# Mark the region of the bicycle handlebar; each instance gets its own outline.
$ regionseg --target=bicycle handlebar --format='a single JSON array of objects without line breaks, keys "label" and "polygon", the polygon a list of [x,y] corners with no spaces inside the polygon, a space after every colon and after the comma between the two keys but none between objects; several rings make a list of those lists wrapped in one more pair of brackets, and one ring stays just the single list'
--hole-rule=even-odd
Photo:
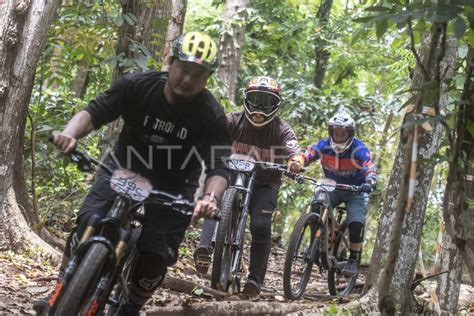
[{"label": "bicycle handlebar", "polygon": [[[150,194],[154,195],[152,201],[156,202],[169,207],[176,211],[188,216],[192,216],[195,205],[195,203],[191,202],[184,198],[180,195],[174,195],[163,191],[155,190],[151,190]],[[74,149],[70,152],[65,154],[71,157],[71,159],[78,169],[85,172],[93,172],[92,164],[96,165],[106,170],[111,176],[115,171],[101,161],[96,159],[89,156],[86,152]],[[49,136],[48,141],[54,144],[54,136]]]},{"label": "bicycle handlebar", "polygon": [[[286,176],[296,181],[301,184],[305,182],[309,182],[313,184],[318,184],[318,179],[303,175],[299,173],[295,173],[288,170],[286,164],[281,164],[263,161],[258,161],[254,163],[262,169],[268,169],[280,171]],[[358,185],[340,184],[336,184],[336,189],[354,192],[360,192],[360,186]]]}]

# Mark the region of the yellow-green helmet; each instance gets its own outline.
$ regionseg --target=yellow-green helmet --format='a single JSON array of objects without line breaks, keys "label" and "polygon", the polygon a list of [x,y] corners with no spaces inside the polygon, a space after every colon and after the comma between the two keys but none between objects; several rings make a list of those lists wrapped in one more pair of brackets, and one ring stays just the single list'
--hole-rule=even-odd
[{"label": "yellow-green helmet", "polygon": [[173,43],[172,48],[171,56],[176,58],[181,61],[192,62],[200,65],[213,72],[218,66],[218,52],[216,43],[206,34],[199,32],[189,32],[183,34]]}]

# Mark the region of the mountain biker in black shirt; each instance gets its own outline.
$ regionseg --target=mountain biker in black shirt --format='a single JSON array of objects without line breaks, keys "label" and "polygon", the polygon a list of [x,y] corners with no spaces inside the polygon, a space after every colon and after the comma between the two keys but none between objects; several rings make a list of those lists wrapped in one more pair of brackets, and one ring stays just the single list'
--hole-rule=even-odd
[{"label": "mountain biker in black shirt", "polygon": [[[204,217],[213,218],[217,213],[217,204],[228,184],[228,171],[221,158],[230,155],[226,117],[220,105],[205,86],[210,75],[217,68],[217,46],[209,36],[198,32],[190,32],[180,36],[173,44],[169,72],[151,72],[131,74],[121,78],[108,90],[89,103],[87,107],[72,118],[62,132],[54,136],[54,144],[60,150],[67,153],[74,149],[78,139],[122,116],[124,124],[108,164],[114,168],[120,167],[129,169],[149,179],[156,188],[174,194],[180,194],[192,201],[201,171],[201,161],[205,163],[207,176],[202,197],[197,201],[193,214],[193,219]],[[145,218],[137,247],[140,255],[133,274],[127,304],[121,307],[119,314],[128,315],[138,315],[139,311],[163,280],[168,267],[176,262],[180,244],[191,219],[151,203],[145,207]],[[98,176],[77,215],[76,227],[69,237],[60,270],[64,268],[89,219],[93,214],[105,216],[113,201],[116,194],[111,188],[108,181]]]}]

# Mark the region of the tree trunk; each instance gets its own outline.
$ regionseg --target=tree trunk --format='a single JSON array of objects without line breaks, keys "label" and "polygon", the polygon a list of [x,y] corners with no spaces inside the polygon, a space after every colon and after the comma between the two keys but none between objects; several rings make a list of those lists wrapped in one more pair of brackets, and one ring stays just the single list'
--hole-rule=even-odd
[{"label": "tree trunk", "polygon": [[[163,47],[165,35],[167,31],[167,24],[160,22],[167,20],[169,15],[169,1],[165,0],[161,0],[153,2],[146,0],[122,0],[122,16],[132,15],[136,17],[137,22],[130,26],[126,18],[123,24],[119,29],[119,37],[116,49],[116,55],[121,60],[135,59],[137,62],[155,56],[155,52],[160,51]],[[113,81],[120,77],[128,71],[124,64],[118,64],[114,70]],[[147,69],[140,66],[142,71]],[[142,47],[137,46],[139,43]]]},{"label": "tree trunk", "polygon": [[52,0],[20,1],[8,0],[0,6],[0,35],[2,40],[0,44],[0,149],[0,237],[0,249],[5,250],[38,247],[55,260],[59,260],[59,253],[47,244],[31,230],[17,202],[28,200],[24,181],[14,181],[23,176],[22,169],[22,150],[27,111],[32,90],[35,68],[50,25],[61,0]]},{"label": "tree trunk", "polygon": [[446,225],[446,229],[452,239],[452,242],[456,245],[468,268],[472,284],[474,284],[474,205],[472,201],[474,200],[474,167],[472,163],[474,160],[474,137],[472,129],[474,122],[474,92],[473,83],[474,61],[471,56],[466,65],[466,78],[459,108],[456,119],[456,127],[454,133],[454,142],[449,161],[449,168],[446,188],[443,205],[444,209],[443,215]]},{"label": "tree trunk", "polygon": [[319,23],[319,31],[315,41],[315,60],[316,64],[315,68],[314,83],[317,88],[321,89],[325,75],[330,54],[328,50],[328,45],[329,43],[326,38],[328,34],[327,27],[332,5],[334,0],[322,0],[317,15],[317,19]]},{"label": "tree trunk", "polygon": [[250,0],[227,0],[224,15],[224,27],[219,40],[220,64],[217,73],[218,77],[224,82],[230,102],[234,103],[237,87],[237,77],[239,69],[242,49],[245,41],[245,35],[246,21],[248,17],[247,9],[250,8]]},{"label": "tree trunk", "polygon": [[449,272],[441,275],[440,275],[438,284],[437,293],[441,310],[443,314],[447,314],[449,315],[457,313],[457,308],[459,297],[462,272],[462,259],[456,246],[452,242],[451,236],[444,231],[443,236],[442,245],[439,263],[439,269],[435,269],[434,273],[445,271]]},{"label": "tree trunk", "polygon": [[172,5],[168,23],[168,28],[165,41],[162,60],[162,71],[168,71],[169,67],[170,59],[171,48],[172,42],[178,38],[182,34],[186,12],[187,6],[187,0],[171,0]]},{"label": "tree trunk", "polygon": [[[447,105],[447,88],[445,82],[453,75],[452,67],[455,58],[456,46],[454,41],[445,42],[445,25],[436,25],[435,31],[428,36],[424,37],[420,55],[423,59],[423,66],[417,65],[412,85],[416,102],[405,116],[397,153],[386,193],[383,212],[379,224],[376,242],[366,283],[366,291],[374,287],[379,287],[379,307],[382,312],[391,314],[395,312],[408,313],[412,307],[410,287],[413,279],[422,230],[428,196],[435,163],[433,156],[438,151],[442,129],[442,125],[433,121],[418,126],[413,121],[423,118],[428,118],[427,113],[433,112],[437,113]],[[418,157],[418,166],[415,160],[411,162],[411,157]],[[429,87],[434,87],[435,91],[428,91]]]}]

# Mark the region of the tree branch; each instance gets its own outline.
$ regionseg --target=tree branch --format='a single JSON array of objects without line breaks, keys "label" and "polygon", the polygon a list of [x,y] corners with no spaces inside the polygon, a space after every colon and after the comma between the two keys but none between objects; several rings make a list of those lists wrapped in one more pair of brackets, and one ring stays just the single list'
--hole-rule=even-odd
[{"label": "tree branch", "polygon": [[[420,68],[422,73],[425,78],[426,81],[430,81],[430,77],[423,64],[417,52],[415,47],[415,43],[412,25],[411,15],[409,14],[407,22],[408,26],[408,30],[410,38],[411,43],[410,46],[411,51],[412,51],[417,62],[417,64]],[[409,5],[409,0],[406,0],[405,4],[408,11]]]}]

